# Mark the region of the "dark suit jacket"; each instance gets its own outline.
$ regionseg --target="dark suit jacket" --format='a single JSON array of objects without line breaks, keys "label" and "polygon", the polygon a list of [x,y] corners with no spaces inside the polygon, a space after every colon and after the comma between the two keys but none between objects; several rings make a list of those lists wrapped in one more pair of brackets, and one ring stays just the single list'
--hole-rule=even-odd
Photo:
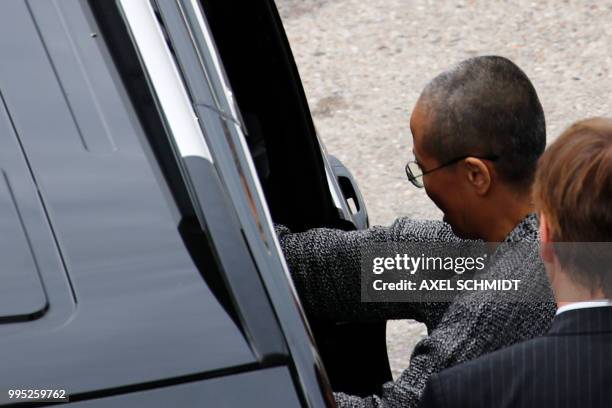
[{"label": "dark suit jacket", "polygon": [[424,392],[420,407],[466,407],[475,408],[510,407],[514,408],[527,407],[579,407],[612,407],[612,307],[598,307],[564,311],[555,317],[551,329],[545,336],[517,344],[443,371],[431,377]]}]

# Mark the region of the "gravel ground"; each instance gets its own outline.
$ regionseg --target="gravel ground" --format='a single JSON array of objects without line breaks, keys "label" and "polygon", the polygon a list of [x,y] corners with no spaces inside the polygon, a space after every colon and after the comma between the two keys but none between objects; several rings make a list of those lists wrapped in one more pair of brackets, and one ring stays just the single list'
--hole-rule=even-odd
[{"label": "gravel ground", "polygon": [[[440,213],[427,198],[424,191],[413,188],[406,180],[403,167],[410,156],[411,139],[408,125],[411,110],[421,90],[430,79],[453,64],[471,56],[493,54],[506,56],[522,67],[533,82],[540,96],[546,115],[549,142],[574,120],[597,115],[611,116],[612,96],[612,1],[584,1],[562,0],[538,1],[514,0],[465,1],[381,0],[277,0],[318,131],[329,152],[337,156],[351,169],[361,188],[373,224],[389,224],[398,216],[440,219]],[[427,332],[423,325],[408,320],[389,323],[388,346],[391,365],[395,377],[407,366],[412,347]]]}]

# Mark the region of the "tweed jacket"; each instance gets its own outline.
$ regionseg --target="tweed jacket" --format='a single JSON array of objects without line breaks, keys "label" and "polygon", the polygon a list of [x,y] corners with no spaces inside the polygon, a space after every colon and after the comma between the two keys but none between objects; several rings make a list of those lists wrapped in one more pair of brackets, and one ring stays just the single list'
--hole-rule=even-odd
[{"label": "tweed jacket", "polygon": [[[542,291],[542,285],[526,285],[519,294],[525,301],[500,303],[493,292],[472,292],[458,294],[451,303],[370,303],[361,301],[361,252],[364,246],[388,242],[451,243],[460,242],[460,238],[454,235],[449,225],[440,221],[429,221],[400,218],[389,227],[378,227],[357,231],[345,231],[321,228],[293,234],[287,227],[277,226],[276,230],[288,265],[307,315],[335,321],[379,321],[393,319],[414,319],[426,324],[429,334],[417,344],[412,353],[409,365],[397,380],[384,384],[382,393],[364,398],[335,392],[336,405],[345,408],[374,408],[416,407],[429,377],[443,369],[547,332],[556,311],[551,288],[545,283],[545,294],[531,292]],[[533,250],[519,258],[501,255],[489,269],[490,277],[504,279],[521,279],[526,282],[546,280],[544,267],[535,244],[539,239],[537,218],[532,213],[519,223],[504,240],[508,243],[533,242]],[[529,299],[545,299],[536,303]]]}]

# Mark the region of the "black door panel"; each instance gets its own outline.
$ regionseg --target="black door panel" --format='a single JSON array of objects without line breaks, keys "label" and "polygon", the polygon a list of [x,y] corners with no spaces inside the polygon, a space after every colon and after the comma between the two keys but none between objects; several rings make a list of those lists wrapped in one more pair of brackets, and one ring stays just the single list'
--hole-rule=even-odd
[{"label": "black door panel", "polygon": [[219,408],[256,407],[268,407],[291,408],[301,406],[295,392],[288,369],[279,367],[225,376],[218,378],[195,381],[183,384],[148,390],[139,390],[125,394],[92,400],[72,403],[66,406],[73,408],[110,408],[121,407],[176,408],[210,407]]},{"label": "black door panel", "polygon": [[[57,246],[74,292],[74,307],[66,306],[73,298],[58,282],[51,256],[41,251],[41,278],[49,297],[49,312],[37,320],[0,325],[0,388],[55,385],[76,394],[128,386],[205,372],[252,365],[257,361],[241,330],[219,303],[185,247],[172,209],[174,204],[164,193],[163,182],[153,170],[155,163],[145,152],[141,126],[105,48],[103,39],[82,1],[37,1],[5,0],[0,3],[0,49],[4,58],[0,68],[0,87],[14,129],[28,162],[47,217],[38,229],[47,223],[57,240]],[[26,228],[35,221],[34,207],[19,207],[28,214]],[[34,253],[38,255],[40,233],[32,233]],[[63,47],[67,29],[74,44],[70,49]],[[78,63],[92,60],[96,63],[83,70]],[[47,230],[47,246],[56,244]],[[72,75],[58,75],[69,67]],[[101,126],[95,131],[86,124]],[[79,87],[77,94],[67,90]]]},{"label": "black door panel", "polygon": [[[342,218],[334,204],[326,177],[322,154],[297,69],[273,0],[244,1],[236,0],[201,0],[232,88],[245,123],[249,143],[274,221],[286,225],[295,232],[316,227],[356,228],[354,224]],[[382,383],[391,379],[386,350],[385,332],[386,323],[339,325],[335,322],[323,322],[310,318],[310,322],[314,332],[316,342],[334,390],[363,395],[379,392]],[[361,217],[361,226],[367,225],[365,217]]]}]

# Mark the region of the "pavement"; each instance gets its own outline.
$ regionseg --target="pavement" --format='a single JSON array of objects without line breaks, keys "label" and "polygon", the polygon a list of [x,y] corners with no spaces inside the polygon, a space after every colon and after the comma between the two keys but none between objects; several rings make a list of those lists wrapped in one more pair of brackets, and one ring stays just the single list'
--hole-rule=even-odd
[{"label": "pavement", "polygon": [[[539,95],[546,114],[548,141],[554,140],[571,122],[590,116],[612,116],[612,1],[551,0],[547,1],[503,0],[475,1],[379,0],[276,0],[297,64],[317,129],[329,152],[337,156],[352,171],[364,196],[372,224],[387,225],[400,216],[425,219],[441,219],[441,213],[428,199],[424,191],[414,188],[406,179],[403,166],[411,156],[411,138],[408,124],[412,108],[425,84],[436,75],[463,59],[478,55],[502,55],[516,62],[531,79]],[[413,346],[427,333],[424,325],[411,321],[391,321],[388,326],[388,350],[394,378],[407,367]]]}]

